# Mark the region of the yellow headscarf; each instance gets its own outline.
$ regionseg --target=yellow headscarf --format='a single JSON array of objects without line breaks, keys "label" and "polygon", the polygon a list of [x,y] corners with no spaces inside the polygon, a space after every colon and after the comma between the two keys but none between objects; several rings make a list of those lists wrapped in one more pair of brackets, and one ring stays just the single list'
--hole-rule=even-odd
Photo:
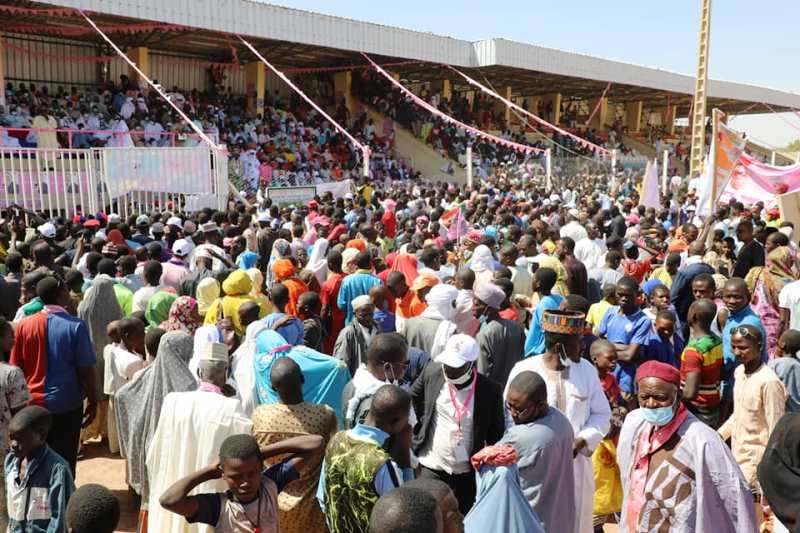
[{"label": "yellow headscarf", "polygon": [[220,296],[220,284],[214,277],[208,277],[203,279],[198,283],[196,291],[196,297],[198,304],[198,311],[201,317],[204,317],[211,306]]}]

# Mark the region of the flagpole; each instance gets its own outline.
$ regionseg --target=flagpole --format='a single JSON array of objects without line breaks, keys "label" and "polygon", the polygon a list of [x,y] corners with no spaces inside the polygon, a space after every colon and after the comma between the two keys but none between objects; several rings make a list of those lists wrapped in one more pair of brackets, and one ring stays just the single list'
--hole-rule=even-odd
[{"label": "flagpole", "polygon": [[717,140],[721,111],[715,107],[712,111],[712,141],[710,144],[711,148],[709,152],[709,170],[708,175],[711,181],[710,188],[711,194],[709,198],[709,213],[712,214],[715,212],[715,206],[717,198],[716,173],[716,143],[713,141]]}]

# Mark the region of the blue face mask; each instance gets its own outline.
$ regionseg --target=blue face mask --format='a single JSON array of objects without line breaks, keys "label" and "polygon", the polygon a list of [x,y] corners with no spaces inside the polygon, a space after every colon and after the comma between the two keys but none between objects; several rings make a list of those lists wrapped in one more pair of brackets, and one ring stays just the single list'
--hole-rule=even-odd
[{"label": "blue face mask", "polygon": [[652,408],[646,408],[644,407],[640,408],[645,419],[650,423],[658,427],[666,426],[673,418],[674,414],[673,406],[666,406],[668,407]]}]

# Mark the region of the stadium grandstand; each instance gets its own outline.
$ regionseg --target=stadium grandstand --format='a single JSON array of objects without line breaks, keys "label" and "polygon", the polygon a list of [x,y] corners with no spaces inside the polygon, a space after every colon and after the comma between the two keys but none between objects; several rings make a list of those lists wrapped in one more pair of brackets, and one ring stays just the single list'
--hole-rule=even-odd
[{"label": "stadium grandstand", "polygon": [[[254,191],[260,182],[275,186],[333,182],[362,176],[362,155],[249,50],[237,36],[242,36],[371,151],[369,173],[375,179],[421,177],[464,182],[467,146],[471,146],[477,175],[482,176],[494,165],[523,161],[512,149],[483,139],[473,143],[464,130],[431,116],[370,67],[365,53],[415,94],[461,122],[510,142],[554,151],[553,163],[561,170],[610,169],[612,158],[620,168],[635,171],[668,149],[670,174],[686,175],[690,133],[679,124],[691,113],[693,76],[501,39],[470,41],[243,0],[183,0],[166,3],[155,0],[63,0],[46,3],[2,0],[0,4],[0,80],[6,89],[0,96],[0,150],[42,147],[55,150],[84,150],[102,147],[197,147],[204,143],[197,129],[227,148],[226,172],[239,189]],[[709,80],[708,106],[733,115],[800,108],[799,95],[747,84]],[[83,9],[146,75],[163,88],[196,125],[192,127],[167,105],[84,19]],[[476,88],[450,67],[460,70],[527,111],[560,128],[542,126]],[[225,192],[218,175],[208,177],[214,185],[199,192]],[[750,150],[766,160],[771,150],[751,143]],[[103,168],[121,168],[125,162],[104,160]],[[531,158],[542,172],[545,166],[541,154]],[[21,191],[6,183],[5,194],[18,195]],[[108,193],[100,178],[91,188]],[[128,181],[138,180],[136,173],[128,173]],[[778,154],[778,164],[791,162]],[[223,165],[212,162],[217,174]],[[10,171],[6,155],[3,169]]]}]

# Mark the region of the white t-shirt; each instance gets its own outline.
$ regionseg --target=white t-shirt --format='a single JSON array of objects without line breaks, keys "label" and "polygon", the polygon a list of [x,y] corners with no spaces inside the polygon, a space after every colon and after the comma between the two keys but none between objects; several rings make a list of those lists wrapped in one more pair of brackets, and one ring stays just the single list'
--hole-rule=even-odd
[{"label": "white t-shirt", "polygon": [[121,345],[108,345],[104,351],[105,364],[104,371],[104,394],[114,395],[120,388],[133,378],[135,374],[145,366],[145,360],[140,356],[126,350]]},{"label": "white t-shirt", "polygon": [[779,306],[790,311],[790,321],[789,325],[790,329],[800,330],[800,281],[795,281],[786,285],[779,293]]},{"label": "white t-shirt", "polygon": [[[471,468],[468,455],[472,447],[472,435],[474,408],[474,393],[470,394],[472,386],[458,390],[454,388],[455,397],[460,409],[465,408],[466,410],[459,426],[455,413],[455,409],[446,381],[436,400],[435,416],[431,423],[429,431],[434,432],[429,445],[419,453],[419,463],[430,469],[444,471],[450,474],[460,474],[470,472]],[[455,436],[460,429],[460,438]],[[468,399],[468,405],[464,405]]]}]

